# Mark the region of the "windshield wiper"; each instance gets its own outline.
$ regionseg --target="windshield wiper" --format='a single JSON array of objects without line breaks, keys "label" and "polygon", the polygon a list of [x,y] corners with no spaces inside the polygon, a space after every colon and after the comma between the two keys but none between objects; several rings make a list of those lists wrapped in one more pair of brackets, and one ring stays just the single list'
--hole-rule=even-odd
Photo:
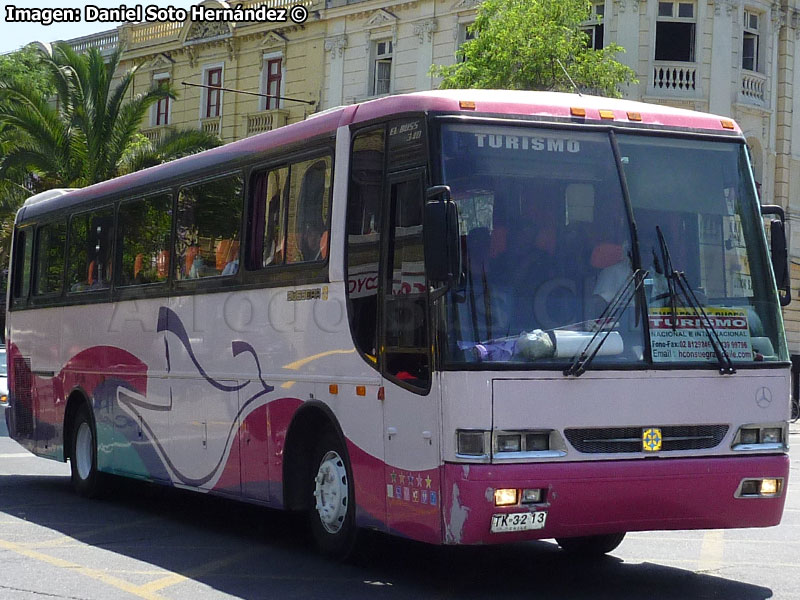
[{"label": "windshield wiper", "polygon": [[[575,358],[570,366],[563,371],[564,376],[573,375],[577,377],[583,374],[617,325],[620,319],[641,287],[649,272],[638,269],[628,276],[596,321],[599,325],[594,334],[589,341]],[[597,341],[600,335],[604,336]]]},{"label": "windshield wiper", "polygon": [[696,316],[699,317],[719,364],[719,374],[735,374],[736,370],[730,357],[724,346],[714,325],[708,317],[702,305],[698,300],[688,281],[685,272],[675,270],[672,264],[670,252],[664,236],[659,226],[655,226],[657,234],[670,298],[673,333],[677,328],[677,309],[676,302],[678,298],[677,287],[685,300],[685,305],[694,310]]}]

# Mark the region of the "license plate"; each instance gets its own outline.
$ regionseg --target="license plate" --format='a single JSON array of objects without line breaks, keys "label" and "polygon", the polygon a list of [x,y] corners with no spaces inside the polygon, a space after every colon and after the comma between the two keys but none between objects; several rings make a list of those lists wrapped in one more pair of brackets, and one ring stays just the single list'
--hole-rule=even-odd
[{"label": "license plate", "polygon": [[544,511],[535,512],[496,514],[492,515],[491,528],[491,533],[497,533],[523,531],[541,529],[545,527],[547,513]]}]

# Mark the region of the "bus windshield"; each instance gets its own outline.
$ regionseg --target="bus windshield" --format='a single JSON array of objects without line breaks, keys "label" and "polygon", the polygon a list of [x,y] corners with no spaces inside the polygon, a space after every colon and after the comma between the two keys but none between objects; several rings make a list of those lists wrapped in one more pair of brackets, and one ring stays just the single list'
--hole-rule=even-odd
[{"label": "bus windshield", "polygon": [[[449,363],[514,363],[521,368],[564,368],[582,351],[597,351],[593,364],[607,366],[658,363],[694,363],[716,365],[718,359],[707,333],[709,322],[734,364],[787,360],[785,338],[743,145],[737,143],[639,135],[618,135],[618,143],[639,239],[635,245],[610,136],[607,132],[492,125],[445,124],[442,130],[442,171],[459,211],[464,270],[459,282],[446,297],[446,354]],[[669,256],[673,270],[682,272],[709,321],[703,322],[694,306],[668,284]],[[634,294],[637,250],[644,278],[640,290]],[[610,332],[601,346],[591,340],[599,328]],[[616,314],[609,314],[606,307],[621,297]]]}]

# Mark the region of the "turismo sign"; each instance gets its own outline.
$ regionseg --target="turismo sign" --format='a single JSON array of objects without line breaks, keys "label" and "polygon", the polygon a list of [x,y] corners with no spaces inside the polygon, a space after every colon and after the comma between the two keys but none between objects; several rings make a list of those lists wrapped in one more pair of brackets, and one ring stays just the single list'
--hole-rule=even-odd
[{"label": "turismo sign", "polygon": [[[716,356],[703,324],[703,318],[693,309],[677,308],[674,317],[671,307],[649,308],[650,338],[654,362],[717,361]],[[705,307],[705,312],[709,323],[716,330],[723,346],[733,361],[749,361],[754,359],[746,311],[740,309]]]}]

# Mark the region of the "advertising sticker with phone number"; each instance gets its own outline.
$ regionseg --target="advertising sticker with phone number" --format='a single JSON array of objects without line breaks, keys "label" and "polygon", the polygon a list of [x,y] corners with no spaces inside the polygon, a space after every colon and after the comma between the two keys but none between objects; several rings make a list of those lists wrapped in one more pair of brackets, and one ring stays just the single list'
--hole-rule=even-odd
[{"label": "advertising sticker with phone number", "polygon": [[[703,318],[693,309],[678,307],[674,318],[671,307],[662,307],[649,309],[650,337],[654,362],[717,361],[716,355],[703,323]],[[747,315],[744,309],[732,308],[704,307],[709,322],[705,325],[712,325],[717,332],[723,347],[734,361],[753,361],[753,353]]]}]

